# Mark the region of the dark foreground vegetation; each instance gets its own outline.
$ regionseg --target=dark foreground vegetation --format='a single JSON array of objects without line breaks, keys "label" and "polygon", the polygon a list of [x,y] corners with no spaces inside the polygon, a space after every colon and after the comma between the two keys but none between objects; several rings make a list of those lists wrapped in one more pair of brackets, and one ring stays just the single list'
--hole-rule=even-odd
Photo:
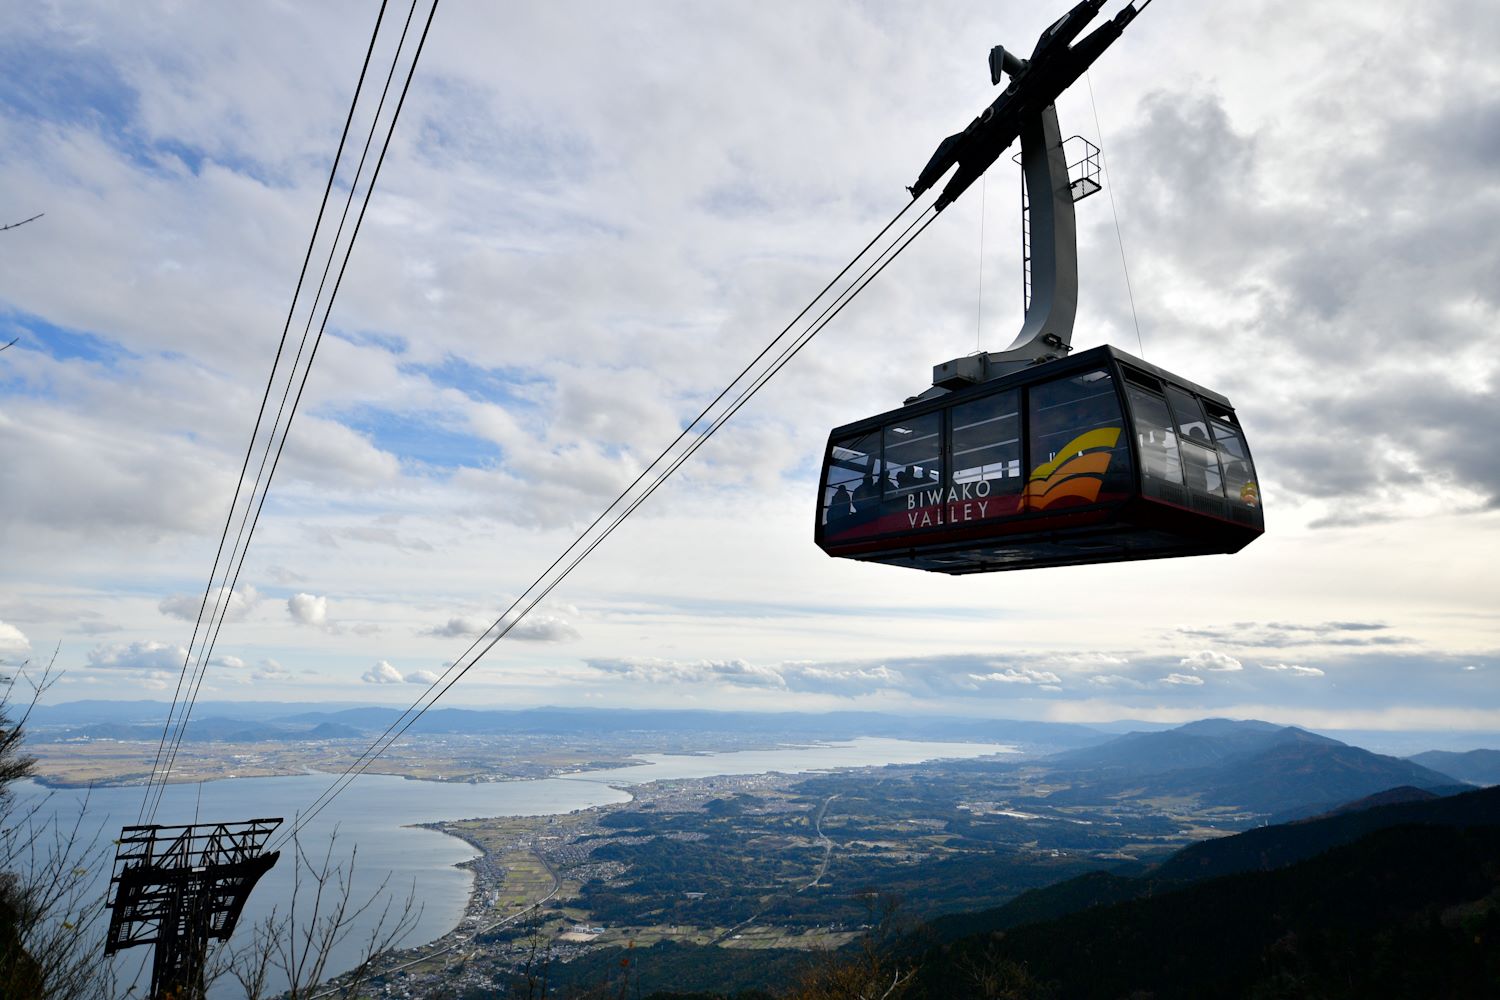
[{"label": "dark foreground vegetation", "polygon": [[10,786],[31,774],[35,761],[25,753],[25,725],[50,676],[50,665],[31,686],[31,697],[18,704],[11,699],[15,677],[0,675],[0,1000],[108,1000],[115,995],[109,969],[83,928],[98,918],[99,908],[86,891],[88,867],[100,861],[80,822],[68,826],[49,821],[39,808],[18,805]]},{"label": "dark foreground vegetation", "polygon": [[[17,676],[0,676],[0,1000],[112,1000],[143,995],[146,986],[120,982],[101,946],[108,915],[93,875],[114,861],[107,841],[101,844],[86,826],[85,810],[69,821],[52,814],[45,798],[19,803],[11,785],[32,775],[35,762],[25,751],[27,722],[53,678],[51,663],[28,679],[23,666]],[[273,913],[251,927],[237,948],[211,951],[207,980],[233,984],[229,994],[252,1000],[304,1000],[328,994],[320,989],[336,943],[350,935],[353,915],[373,905],[379,890],[366,899],[353,896],[352,860],[345,865],[334,862],[335,842],[321,855],[303,851],[295,838],[288,853],[296,869],[286,913]],[[397,899],[374,924],[355,968],[343,974],[355,986],[346,996],[358,998],[370,963],[400,940],[415,920],[415,901]],[[18,682],[30,689],[13,701]],[[292,921],[301,896],[301,921]]]}]

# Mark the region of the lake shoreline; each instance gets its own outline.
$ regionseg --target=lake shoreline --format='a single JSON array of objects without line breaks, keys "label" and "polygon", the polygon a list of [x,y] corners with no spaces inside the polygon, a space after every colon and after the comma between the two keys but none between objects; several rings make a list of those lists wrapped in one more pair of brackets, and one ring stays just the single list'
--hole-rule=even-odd
[{"label": "lake shoreline", "polygon": [[[871,772],[885,768],[956,759],[980,759],[948,757],[937,755],[918,761],[858,764],[791,770],[772,769],[761,771],[681,777],[664,777],[636,783],[611,781],[606,776],[596,782],[628,795],[627,801],[590,806],[565,813],[549,813],[482,818],[493,820],[541,820],[576,814],[590,818],[638,805],[661,794],[686,794],[708,797],[725,791],[719,785],[739,779],[756,778],[793,780],[808,774],[846,774],[854,772]],[[490,886],[486,879],[503,886],[504,872],[494,853],[479,839],[461,829],[457,824],[483,821],[478,819],[410,824],[458,839],[480,854],[452,866],[473,873],[470,894],[462,915],[453,928],[433,941],[394,954],[409,960],[405,952],[418,953],[442,942],[443,948],[427,957],[451,950],[461,940],[472,937],[471,925],[479,923],[488,910],[481,896]],[[1020,756],[1019,749],[1010,745],[981,744],[993,748],[993,752],[984,756]],[[713,758],[712,753],[661,755],[676,758]],[[593,781],[578,775],[560,775],[559,780]],[[582,832],[577,831],[558,846],[569,847]],[[782,749],[808,749],[812,745],[800,744]],[[822,746],[845,745],[846,741]]]},{"label": "lake shoreline", "polygon": [[[653,751],[644,751],[612,759],[593,759],[538,769],[529,773],[487,775],[470,773],[454,776],[408,773],[397,770],[370,768],[367,774],[445,785],[480,785],[535,781],[638,767],[648,763],[647,756]],[[131,771],[98,777],[72,778],[54,771],[48,772],[45,765],[56,764],[59,757],[40,757],[41,770],[28,777],[47,789],[76,791],[81,790],[147,787],[151,771]],[[168,779],[169,786],[190,785],[212,782],[297,777],[316,774],[336,779],[343,772],[302,765],[287,764],[248,769],[249,773],[231,773],[179,776]],[[714,756],[715,750],[681,756]],[[50,749],[58,744],[41,744]],[[119,741],[108,741],[117,746]]]},{"label": "lake shoreline", "polygon": [[[491,856],[476,857],[474,843],[444,827],[467,817],[560,817],[574,812],[600,817],[608,806],[628,806],[649,784],[690,782],[721,790],[752,775],[805,773],[977,757],[1013,752],[1013,747],[964,741],[935,742],[861,738],[815,745],[691,754],[622,751],[610,761],[629,765],[579,770],[580,759],[599,761],[598,755],[580,754],[555,777],[481,782],[438,781],[425,777],[368,773],[302,823],[300,835],[304,845],[334,844],[337,857],[349,856],[352,844],[358,846],[358,864],[350,872],[356,895],[377,894],[399,909],[411,884],[424,904],[411,940],[430,942],[464,934],[469,917],[487,912],[475,881]],[[291,826],[299,808],[318,802],[335,774],[304,767],[289,775],[170,782],[158,813],[164,822],[233,820],[253,816],[285,816]],[[137,823],[143,784],[58,783],[27,778],[12,787],[20,802],[35,801],[42,823],[86,820],[97,849],[111,856],[118,829]],[[294,892],[295,866],[284,863],[274,866],[247,902],[240,927],[252,927]],[[543,861],[515,854],[525,872],[513,900],[534,901],[552,886]],[[358,960],[352,943],[333,956],[328,970],[353,969]],[[117,957],[118,974],[133,982],[140,960],[133,955]],[[108,865],[91,872],[101,898],[108,892]],[[354,939],[366,936],[373,918],[358,926]],[[211,991],[211,1000],[228,1000],[231,994]],[[377,919],[383,903],[370,911]]]}]

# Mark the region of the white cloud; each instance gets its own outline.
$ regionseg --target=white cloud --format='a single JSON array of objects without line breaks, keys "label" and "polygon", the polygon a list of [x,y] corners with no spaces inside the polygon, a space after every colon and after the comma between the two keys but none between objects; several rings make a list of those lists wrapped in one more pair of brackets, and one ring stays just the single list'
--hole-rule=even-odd
[{"label": "white cloud", "polygon": [[1123,675],[1113,674],[1103,674],[1089,677],[1089,683],[1105,687],[1112,687],[1117,686],[1135,689],[1143,689],[1146,685],[1137,679]]},{"label": "white cloud", "polygon": [[1243,669],[1242,662],[1232,656],[1212,650],[1201,650],[1181,659],[1178,665],[1197,671],[1222,672],[1237,672]]},{"label": "white cloud", "polygon": [[[208,620],[224,600],[225,588],[221,587],[212,592],[205,603],[203,594],[178,594],[167,597],[158,604],[158,609],[162,614],[188,622],[197,622],[201,607],[204,619]],[[228,593],[227,609],[222,612],[226,621],[242,621],[260,601],[260,596],[253,586],[247,586]]]},{"label": "white cloud", "polygon": [[1160,679],[1161,683],[1170,685],[1193,686],[1202,686],[1205,682],[1200,676],[1177,673],[1172,673]]},{"label": "white cloud", "polygon": [[1116,654],[1101,652],[1081,652],[1062,655],[1056,658],[1058,663],[1069,668],[1088,670],[1104,668],[1115,668],[1128,666],[1130,662],[1128,657]]},{"label": "white cloud", "polygon": [[268,658],[260,661],[251,675],[252,680],[259,682],[266,681],[284,682],[293,679],[293,672],[286,668],[278,660]]},{"label": "white cloud", "polygon": [[24,658],[31,650],[31,645],[29,639],[18,627],[0,620],[0,656]]},{"label": "white cloud", "polygon": [[216,666],[220,666],[231,669],[242,669],[247,665],[246,661],[239,657],[231,655],[221,655],[216,657],[210,662]]},{"label": "white cloud", "polygon": [[115,623],[104,621],[82,621],[76,627],[76,631],[85,635],[101,635],[121,631],[122,627]]},{"label": "white cloud", "polygon": [[89,667],[101,669],[130,669],[180,672],[188,652],[183,646],[148,640],[122,644],[99,645],[87,653]]},{"label": "white cloud", "polygon": [[269,567],[268,572],[272,580],[278,584],[284,586],[306,582],[307,577],[283,566],[276,565]]},{"label": "white cloud", "polygon": [[507,637],[524,641],[547,642],[564,642],[580,639],[580,633],[575,627],[561,617],[545,616],[530,616],[516,625],[507,633]]},{"label": "white cloud", "polygon": [[303,417],[297,421],[295,431],[288,439],[284,465],[289,476],[297,476],[309,482],[344,487],[373,488],[393,482],[399,476],[399,461],[395,456],[374,446],[366,436],[338,422],[314,417]]},{"label": "white cloud", "polygon": [[1025,668],[1007,668],[1002,671],[997,671],[984,674],[969,674],[972,679],[980,683],[1023,684],[1028,685],[1035,684],[1058,685],[1062,680],[1056,673]]},{"label": "white cloud", "polygon": [[430,685],[438,681],[440,675],[435,671],[427,669],[420,669],[406,673],[404,679],[406,683]]},{"label": "white cloud", "polygon": [[744,686],[758,686],[785,687],[785,682],[780,673],[771,668],[754,665],[740,659],[717,661],[675,661],[656,658],[595,658],[587,661],[588,665],[596,670],[626,678],[658,684],[721,682]]},{"label": "white cloud", "polygon": [[[782,666],[780,673],[783,684],[796,691],[848,697],[883,690],[899,690],[906,680],[902,673],[883,664],[818,666],[807,664],[789,663]],[[756,674],[752,672],[748,676],[755,679]]]},{"label": "white cloud", "polygon": [[288,611],[293,620],[301,624],[318,627],[327,625],[328,605],[326,597],[299,592],[287,600]]},{"label": "white cloud", "polygon": [[405,552],[433,552],[433,546],[426,539],[402,535],[393,527],[387,524],[339,526],[320,529],[315,536],[320,544],[332,547],[339,547],[341,542],[351,542],[386,546]]},{"label": "white cloud", "polygon": [[1320,677],[1325,675],[1325,671],[1319,668],[1292,664],[1276,663],[1274,664],[1262,664],[1263,669],[1274,672],[1285,673],[1295,676]]},{"label": "white cloud", "polygon": [[483,634],[493,622],[474,616],[456,616],[448,619],[446,624],[421,630],[419,635],[441,638],[452,638],[473,637]]},{"label": "white cloud", "polygon": [[405,679],[401,673],[387,661],[380,660],[360,677],[363,682],[373,684],[401,684]]},{"label": "white cloud", "polygon": [[137,679],[138,683],[151,690],[164,691],[170,686],[175,687],[177,675],[168,671],[151,670],[147,672]]},{"label": "white cloud", "polygon": [[[562,613],[578,614],[577,609],[569,605],[547,605],[542,607],[556,607],[560,614],[534,613],[529,615],[507,633],[507,638],[523,641],[544,642],[563,642],[576,640],[582,637],[577,629]],[[477,615],[451,616],[445,624],[419,630],[418,635],[439,638],[466,638],[480,636],[490,629],[495,620]]]}]

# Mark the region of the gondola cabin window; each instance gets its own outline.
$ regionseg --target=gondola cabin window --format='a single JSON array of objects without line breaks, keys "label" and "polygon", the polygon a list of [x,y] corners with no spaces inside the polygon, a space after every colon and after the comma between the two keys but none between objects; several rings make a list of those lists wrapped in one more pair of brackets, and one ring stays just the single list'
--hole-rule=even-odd
[{"label": "gondola cabin window", "polygon": [[823,492],[822,524],[847,527],[856,518],[867,519],[877,512],[881,489],[880,436],[879,431],[856,436],[833,445],[827,467]]},{"label": "gondola cabin window", "polygon": [[942,438],[943,414],[939,411],[911,417],[886,426],[884,430],[884,458],[885,466],[883,514],[895,520],[896,515],[924,506],[927,495],[942,490],[943,443]]},{"label": "gondola cabin window", "polygon": [[1245,442],[1232,412],[1204,399],[1204,405],[1224,475],[1225,494],[1230,500],[1248,507],[1258,507],[1260,503],[1259,489],[1253,465]]},{"label": "gondola cabin window", "polygon": [[1217,497],[1224,497],[1223,476],[1218,454],[1197,398],[1178,387],[1168,385],[1167,394],[1175,421],[1182,453],[1186,485],[1195,492]]},{"label": "gondola cabin window", "polygon": [[1029,390],[1030,470],[1025,491],[1025,506],[1028,511],[1055,511],[1078,506],[1125,500],[1132,491],[1132,473],[1123,415],[1113,379],[1107,370],[1099,369],[1042,383]]},{"label": "gondola cabin window", "polygon": [[1147,478],[1179,486],[1183,486],[1183,472],[1175,428],[1164,396],[1128,382],[1126,388],[1134,420],[1138,452],[1143,473]]},{"label": "gondola cabin window", "polygon": [[1009,390],[954,407],[951,412],[952,461],[952,482],[963,499],[981,496],[997,500],[992,516],[1015,513],[1024,482],[1019,390]]}]

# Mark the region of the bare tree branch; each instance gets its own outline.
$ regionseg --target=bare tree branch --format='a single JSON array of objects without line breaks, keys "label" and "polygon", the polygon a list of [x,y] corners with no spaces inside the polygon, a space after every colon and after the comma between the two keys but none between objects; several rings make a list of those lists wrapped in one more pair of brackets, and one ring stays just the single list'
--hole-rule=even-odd
[{"label": "bare tree branch", "polygon": [[46,213],[39,213],[27,219],[13,223],[0,226],[0,232],[16,228],[43,217]]},{"label": "bare tree branch", "polygon": [[100,935],[98,923],[106,912],[96,873],[107,862],[100,829],[86,829],[87,802],[72,820],[62,818],[51,796],[34,798],[22,808],[6,786],[30,773],[31,761],[21,753],[24,726],[43,693],[53,684],[57,651],[38,678],[27,677],[24,663],[16,678],[31,687],[30,697],[18,711],[12,703],[13,680],[0,695],[0,996],[30,997],[39,1000],[106,1000],[116,995],[111,966],[95,945]]},{"label": "bare tree branch", "polygon": [[[247,1000],[263,1000],[276,972],[286,983],[275,985],[276,994],[290,1000],[305,1000],[325,996],[356,996],[370,975],[373,961],[392,949],[414,928],[422,913],[413,889],[402,903],[388,897],[378,917],[373,916],[378,900],[387,896],[388,878],[361,901],[355,898],[353,883],[357,848],[346,863],[334,863],[337,833],[333,834],[321,860],[309,856],[295,834],[292,841],[293,885],[285,916],[275,910],[254,928],[251,941],[220,961],[214,975],[231,974],[243,989]],[[334,951],[363,923],[369,925],[356,967],[336,977],[336,988],[321,987]],[[306,911],[310,892],[311,913]]]}]

